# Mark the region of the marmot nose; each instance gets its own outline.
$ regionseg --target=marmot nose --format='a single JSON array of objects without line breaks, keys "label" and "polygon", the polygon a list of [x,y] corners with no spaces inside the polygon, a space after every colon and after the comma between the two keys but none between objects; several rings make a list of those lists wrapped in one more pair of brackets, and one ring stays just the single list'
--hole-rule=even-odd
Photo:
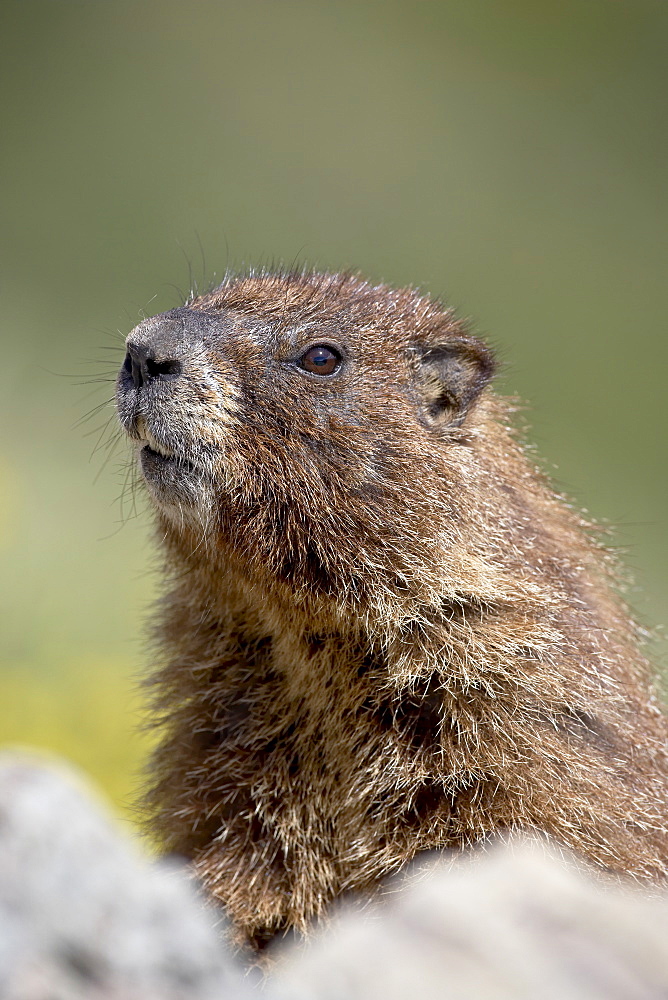
[{"label": "marmot nose", "polygon": [[127,353],[124,363],[125,370],[132,375],[135,388],[139,389],[143,385],[153,379],[162,380],[168,380],[178,377],[182,372],[182,364],[178,359],[172,358],[158,360],[154,348],[141,344],[127,343]]},{"label": "marmot nose", "polygon": [[164,381],[177,378],[183,373],[183,366],[180,357],[184,352],[184,323],[171,317],[160,316],[144,322],[132,331],[126,341],[127,352],[123,367],[132,377],[135,388],[138,389],[152,381]]}]

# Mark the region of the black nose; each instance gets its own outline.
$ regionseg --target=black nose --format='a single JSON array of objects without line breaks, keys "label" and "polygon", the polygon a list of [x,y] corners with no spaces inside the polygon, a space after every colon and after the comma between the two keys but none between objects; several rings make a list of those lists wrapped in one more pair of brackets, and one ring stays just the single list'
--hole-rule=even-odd
[{"label": "black nose", "polygon": [[151,380],[169,380],[179,377],[182,372],[182,364],[177,358],[165,358],[158,354],[157,345],[127,342],[128,351],[123,366],[125,370],[132,375],[134,386],[138,389]]}]

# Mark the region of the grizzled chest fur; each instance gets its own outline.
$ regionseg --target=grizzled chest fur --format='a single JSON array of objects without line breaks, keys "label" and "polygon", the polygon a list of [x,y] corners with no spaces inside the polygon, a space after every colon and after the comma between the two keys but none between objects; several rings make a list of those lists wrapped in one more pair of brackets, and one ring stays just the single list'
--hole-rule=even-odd
[{"label": "grizzled chest fur", "polygon": [[[187,845],[181,845],[190,855],[215,838],[228,839],[235,824],[246,837],[251,827],[259,838],[279,836],[287,815],[293,814],[299,849],[342,857],[355,842],[358,852],[377,828],[376,818],[391,806],[398,836],[403,828],[409,839],[417,821],[423,823],[429,810],[446,821],[457,788],[466,783],[463,773],[446,772],[452,780],[452,801],[448,801],[442,757],[445,693],[437,678],[417,679],[400,695],[389,681],[384,652],[372,649],[363,639],[315,633],[251,636],[237,623],[221,631],[228,639],[209,669],[198,671],[203,703],[186,707],[199,720],[187,752],[190,768],[204,777],[191,804],[197,813],[209,817],[206,825],[194,829]],[[290,850],[278,845],[274,861],[290,868]],[[370,856],[379,849],[377,843],[367,844]],[[434,794],[431,784],[439,780],[439,795]]]}]

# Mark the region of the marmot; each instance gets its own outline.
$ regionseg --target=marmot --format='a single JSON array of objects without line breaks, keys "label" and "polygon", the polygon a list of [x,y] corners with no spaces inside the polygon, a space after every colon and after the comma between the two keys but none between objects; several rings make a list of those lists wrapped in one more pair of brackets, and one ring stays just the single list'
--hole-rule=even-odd
[{"label": "marmot", "polygon": [[597,541],[594,529],[552,490],[518,442],[508,420],[513,405],[491,392],[494,356],[448,309],[411,289],[396,290],[347,274],[260,272],[232,278],[186,305],[142,322],[130,333],[117,387],[118,411],[153,503],[167,580],[155,631],[160,661],[153,679],[153,709],[163,736],[152,760],[148,803],[153,829],[166,849],[188,856],[211,895],[225,906],[241,939],[260,949],[278,932],[305,929],[340,893],[371,890],[422,850],[470,846],[490,835],[519,828],[544,831],[602,868],[650,880],[665,877],[668,867],[668,780],[665,720],[656,702],[634,624],[617,596],[615,560]]}]

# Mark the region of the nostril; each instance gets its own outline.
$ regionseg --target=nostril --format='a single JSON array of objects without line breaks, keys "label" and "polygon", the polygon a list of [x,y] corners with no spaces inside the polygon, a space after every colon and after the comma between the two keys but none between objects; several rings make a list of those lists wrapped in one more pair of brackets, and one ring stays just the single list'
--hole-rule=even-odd
[{"label": "nostril", "polygon": [[131,375],[135,388],[139,389],[143,383],[144,379],[141,369],[141,364],[133,354],[132,348],[130,348],[127,353],[123,363],[122,370]]},{"label": "nostril", "polygon": [[128,350],[123,363],[122,370],[132,377],[134,385],[137,390],[153,380],[158,381],[178,378],[183,373],[183,364],[178,360],[173,358],[162,361],[156,361],[151,355],[151,347],[129,343]]},{"label": "nostril", "polygon": [[146,374],[151,378],[165,379],[165,380],[179,377],[182,373],[182,365],[180,361],[173,359],[159,362],[147,357],[146,364]]}]

